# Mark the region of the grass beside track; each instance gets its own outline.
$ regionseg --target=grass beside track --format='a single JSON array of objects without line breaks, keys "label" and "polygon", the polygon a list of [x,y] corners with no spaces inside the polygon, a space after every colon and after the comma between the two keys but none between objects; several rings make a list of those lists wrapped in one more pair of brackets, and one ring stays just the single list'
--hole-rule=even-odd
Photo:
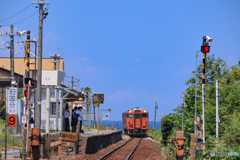
[{"label": "grass beside track", "polygon": [[160,142],[160,138],[162,138],[161,130],[153,130],[153,128],[149,128],[148,131],[148,135],[152,137],[155,141]]},{"label": "grass beside track", "polygon": [[[21,141],[17,141],[16,138],[9,133],[7,133],[7,144],[8,148],[12,148],[13,149],[17,147],[21,147],[22,146],[22,142]],[[4,128],[5,130],[5,121],[1,119],[0,120],[0,133],[1,131],[0,136],[0,141],[5,141],[5,133],[2,133],[2,129]],[[5,144],[4,143],[0,143],[0,148],[4,148],[5,146]]]}]

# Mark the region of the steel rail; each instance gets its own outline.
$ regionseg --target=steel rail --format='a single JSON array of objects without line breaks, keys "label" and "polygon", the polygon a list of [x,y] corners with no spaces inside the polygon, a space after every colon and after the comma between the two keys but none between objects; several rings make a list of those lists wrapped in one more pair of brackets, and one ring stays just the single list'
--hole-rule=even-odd
[{"label": "steel rail", "polygon": [[108,157],[110,155],[115,151],[123,146],[133,139],[132,137],[131,139],[126,142],[120,146],[112,150],[98,159],[99,160],[103,160],[103,159]]},{"label": "steel rail", "polygon": [[126,159],[127,160],[129,160],[138,146],[140,143],[142,139],[143,138],[141,138],[136,146],[128,156]]}]

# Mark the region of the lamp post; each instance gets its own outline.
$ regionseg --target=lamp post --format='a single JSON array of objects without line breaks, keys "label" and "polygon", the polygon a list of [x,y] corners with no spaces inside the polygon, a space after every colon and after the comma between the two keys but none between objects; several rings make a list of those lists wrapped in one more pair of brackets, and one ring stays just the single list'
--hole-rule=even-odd
[{"label": "lamp post", "polygon": [[[195,117],[197,117],[197,113],[196,109],[197,103],[197,62],[198,52],[202,52],[200,50],[196,52],[196,65],[195,78]],[[198,129],[198,125],[196,123],[195,126],[195,134],[197,130]]]}]

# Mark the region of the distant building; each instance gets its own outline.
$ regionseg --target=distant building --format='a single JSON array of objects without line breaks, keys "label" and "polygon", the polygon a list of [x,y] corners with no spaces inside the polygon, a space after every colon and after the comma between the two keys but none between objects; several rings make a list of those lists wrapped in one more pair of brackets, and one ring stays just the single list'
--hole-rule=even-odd
[{"label": "distant building", "polygon": [[[27,60],[25,58],[25,62],[24,63],[24,58],[20,58],[16,57],[14,59],[14,72],[18,74],[23,75],[25,74]],[[42,58],[42,70],[54,70],[54,63],[50,62],[55,60],[53,58]],[[10,59],[9,57],[0,57],[0,67],[9,70],[11,70]],[[36,69],[35,71],[35,58],[30,58],[30,77],[31,75],[31,71],[33,76],[32,78],[34,78],[35,73],[38,68],[38,59],[36,59],[37,60],[36,65]],[[63,58],[60,58],[59,61],[60,61],[59,66],[59,71],[65,72],[64,71],[64,62]],[[56,65],[57,67],[57,64]]]},{"label": "distant building", "polygon": [[[48,132],[55,131],[56,129],[56,85],[42,85],[41,114],[41,128],[43,132]],[[78,90],[72,89],[67,86],[63,85],[63,80],[59,84],[59,108],[58,112],[59,118],[58,125],[59,130],[62,130],[64,127],[64,123],[61,118],[62,116],[61,112],[63,113],[66,105],[70,102],[74,102],[77,101],[80,105],[82,102],[84,97]],[[11,86],[11,81],[10,76],[11,78],[10,65],[10,58],[0,58],[0,88],[4,89]],[[14,77],[17,82],[19,90],[22,94],[23,88],[23,81],[26,68],[26,59],[24,63],[24,58],[14,58]],[[42,58],[42,70],[46,72],[54,72],[54,63],[50,62],[54,60],[53,58]],[[35,58],[30,58],[30,62],[32,62],[30,65],[30,76],[32,79],[36,78],[38,67],[38,63],[36,63],[36,70],[35,67]],[[64,61],[61,57],[59,65],[59,71],[64,72]],[[31,103],[36,107],[36,94],[31,94]],[[35,79],[32,83],[36,84],[37,82]],[[45,77],[43,75],[42,82]],[[51,77],[55,79],[57,77]],[[56,63],[56,68],[58,66]]]}]

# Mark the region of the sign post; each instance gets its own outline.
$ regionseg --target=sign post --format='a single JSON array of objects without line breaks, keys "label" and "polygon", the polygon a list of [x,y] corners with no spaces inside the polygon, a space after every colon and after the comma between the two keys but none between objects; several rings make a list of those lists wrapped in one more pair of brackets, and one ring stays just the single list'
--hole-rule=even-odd
[{"label": "sign post", "polygon": [[104,101],[104,94],[102,93],[96,93],[94,94],[93,95],[93,103],[97,103],[98,105],[98,120],[97,129],[97,133],[99,133],[99,106],[100,102],[102,104]]},{"label": "sign post", "polygon": [[195,117],[194,120],[195,124],[199,124],[200,118],[199,117]]},{"label": "sign post", "polygon": [[11,114],[16,115],[17,113],[17,88],[13,87],[11,87],[10,89],[9,87],[8,98],[8,114],[13,115]]},{"label": "sign post", "polygon": [[15,115],[8,115],[8,127],[16,127],[17,121],[17,116]]}]

